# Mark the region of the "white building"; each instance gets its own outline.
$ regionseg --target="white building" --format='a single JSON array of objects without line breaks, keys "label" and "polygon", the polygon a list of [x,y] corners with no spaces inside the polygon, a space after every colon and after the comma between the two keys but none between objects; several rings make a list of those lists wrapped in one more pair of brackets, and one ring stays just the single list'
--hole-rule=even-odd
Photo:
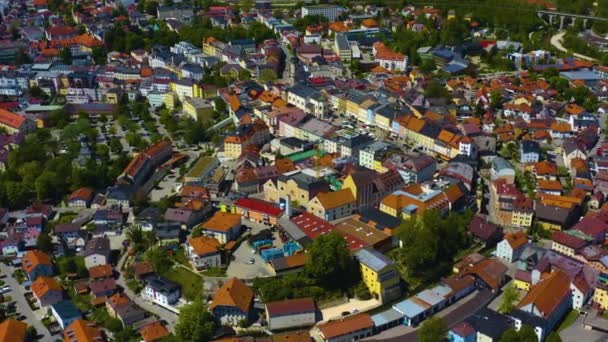
[{"label": "white building", "polygon": [[181,293],[179,285],[162,277],[157,275],[145,277],[145,286],[142,292],[142,297],[146,298],[159,305],[164,306],[173,306],[178,302],[181,296]]},{"label": "white building", "polygon": [[205,236],[198,237],[189,239],[186,245],[186,250],[187,256],[191,263],[197,270],[206,269],[213,267],[221,267],[222,265],[221,254],[218,248],[220,244],[216,239]]},{"label": "white building", "polygon": [[527,237],[524,232],[520,231],[515,233],[506,233],[503,240],[497,244],[496,256],[510,263],[514,262],[518,259],[528,242]]},{"label": "white building", "polygon": [[327,4],[311,6],[306,6],[302,7],[301,13],[302,17],[309,15],[320,15],[325,17],[331,22],[335,21],[340,14],[346,10],[339,6]]},{"label": "white building", "polygon": [[326,98],[318,91],[310,87],[301,84],[297,84],[288,89],[287,94],[287,102],[302,110],[319,118],[323,118],[327,113],[329,108]]},{"label": "white building", "polygon": [[268,326],[270,330],[281,330],[302,327],[313,326],[316,322],[316,317],[317,309],[314,300],[310,298],[300,298],[298,299],[294,299],[267,303],[265,309],[268,322]]}]

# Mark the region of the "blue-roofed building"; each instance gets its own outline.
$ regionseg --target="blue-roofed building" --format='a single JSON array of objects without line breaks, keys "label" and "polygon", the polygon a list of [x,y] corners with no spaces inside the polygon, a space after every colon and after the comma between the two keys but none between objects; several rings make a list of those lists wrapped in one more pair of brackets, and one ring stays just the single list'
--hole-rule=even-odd
[{"label": "blue-roofed building", "polygon": [[431,315],[430,313],[432,306],[418,299],[415,296],[393,305],[394,309],[404,315],[403,325],[413,326],[417,325],[425,319]]},{"label": "blue-roofed building", "polygon": [[400,312],[393,308],[389,308],[389,309],[373,315],[372,314],[371,318],[374,323],[374,333],[378,333],[403,323],[404,315]]},{"label": "blue-roofed building", "polygon": [[401,294],[400,278],[394,262],[386,256],[375,250],[370,248],[358,250],[354,255],[355,259],[359,261],[363,280],[372,295],[383,302],[387,302],[398,298]]},{"label": "blue-roofed building", "polygon": [[60,325],[63,330],[68,326],[74,321],[82,318],[82,314],[78,309],[70,300],[65,300],[52,305],[51,304],[51,309],[52,313],[56,320]]}]

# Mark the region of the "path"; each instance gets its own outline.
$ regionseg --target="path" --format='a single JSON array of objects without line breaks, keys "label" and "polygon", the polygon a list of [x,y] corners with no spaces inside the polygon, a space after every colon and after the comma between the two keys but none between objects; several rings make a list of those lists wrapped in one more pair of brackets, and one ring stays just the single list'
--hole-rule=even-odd
[{"label": "path", "polygon": [[[159,316],[159,319],[166,321],[171,331],[175,325],[177,321],[178,315],[161,306],[155,305],[148,301],[143,299],[140,295],[136,294],[126,285],[124,277],[120,271],[120,275],[116,282],[120,286],[122,287],[129,298],[143,309]],[[127,253],[124,254],[119,261],[116,269],[121,270],[127,258]]]},{"label": "path", "polygon": [[[561,31],[552,36],[550,40],[551,44],[552,45],[559,50],[563,52],[568,52],[568,49],[566,48],[562,45],[563,37],[565,36],[566,32],[567,31]],[[591,61],[595,61],[595,59],[578,53],[572,53],[575,57]]]},{"label": "path", "polygon": [[[24,296],[25,291],[24,287],[15,280],[12,276],[13,268],[1,263],[0,264],[0,270],[6,277],[1,279],[13,290],[6,295],[13,297],[12,298],[14,302],[15,300],[17,312],[27,317],[24,322],[35,327],[39,337],[38,341],[43,342],[54,342],[59,336],[57,335],[51,336],[47,328],[43,325],[40,317],[33,312]],[[43,311],[46,312],[46,307]]]}]

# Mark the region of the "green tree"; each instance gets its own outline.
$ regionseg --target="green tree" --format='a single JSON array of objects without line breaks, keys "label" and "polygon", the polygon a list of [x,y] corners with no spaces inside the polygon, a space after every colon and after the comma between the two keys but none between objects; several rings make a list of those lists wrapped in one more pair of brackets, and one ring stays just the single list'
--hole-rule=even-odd
[{"label": "green tree", "polygon": [[38,250],[40,250],[48,254],[53,252],[52,238],[46,233],[42,233],[38,236],[36,245]]},{"label": "green tree", "polygon": [[62,49],[60,53],[60,58],[64,64],[70,65],[72,62],[72,54],[70,49],[66,47]]},{"label": "green tree", "polygon": [[167,251],[162,246],[158,246],[148,249],[144,254],[144,259],[148,261],[153,265],[154,269],[157,273],[162,274],[168,272],[173,265],[173,260],[167,255]]},{"label": "green tree", "polygon": [[437,81],[435,80],[431,80],[427,85],[424,92],[425,97],[432,98],[446,98],[446,99],[450,97],[449,93],[445,87]]},{"label": "green tree", "polygon": [[128,325],[121,330],[115,333],[114,334],[114,341],[119,342],[130,342],[139,339],[140,335],[132,326]]},{"label": "green tree", "polygon": [[263,68],[265,69],[262,69],[258,78],[258,81],[262,83],[266,83],[271,82],[277,79],[277,75],[275,71],[273,69],[267,68]]},{"label": "green tree", "polygon": [[218,323],[203,304],[202,300],[198,299],[181,308],[179,317],[174,329],[176,337],[180,340],[186,342],[203,342],[211,340],[215,331],[218,327]]},{"label": "green tree", "polygon": [[528,325],[523,325],[518,332],[515,328],[507,329],[500,338],[500,342],[537,342],[538,338],[535,332],[533,327]]},{"label": "green tree", "polygon": [[508,314],[515,308],[515,302],[519,299],[519,294],[513,283],[505,288],[502,299],[501,303],[498,309],[499,313]]},{"label": "green tree", "polygon": [[550,333],[545,341],[548,342],[562,342],[562,340],[558,332],[554,331]]},{"label": "green tree", "polygon": [[425,321],[421,326],[418,332],[418,337],[421,342],[441,342],[447,340],[448,328],[444,321],[438,316],[433,316]]},{"label": "green tree", "polygon": [[350,276],[357,273],[354,261],[350,254],[347,242],[341,235],[336,232],[321,235],[310,245],[308,256],[305,266],[305,272],[313,278],[317,280],[318,283],[328,287],[333,288],[344,286]]}]

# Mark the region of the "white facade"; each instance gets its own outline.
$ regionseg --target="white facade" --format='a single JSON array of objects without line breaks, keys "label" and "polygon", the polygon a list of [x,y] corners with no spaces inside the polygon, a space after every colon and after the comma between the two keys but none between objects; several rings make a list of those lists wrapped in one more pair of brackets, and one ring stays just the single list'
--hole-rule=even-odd
[{"label": "white facade", "polygon": [[174,291],[168,294],[165,294],[155,290],[155,289],[148,285],[147,284],[142,292],[142,297],[146,298],[159,305],[164,306],[172,305],[178,302],[180,297],[180,291]]},{"label": "white facade", "polygon": [[207,255],[200,256],[196,254],[193,248],[188,243],[187,248],[187,253],[188,257],[194,266],[198,269],[205,269],[213,267],[222,267],[221,256],[219,252]]},{"label": "white facade", "polygon": [[331,22],[336,20],[337,18],[344,10],[342,7],[333,5],[320,5],[314,6],[302,7],[301,13],[302,17],[309,15],[320,15],[325,17]]},{"label": "white facade", "polygon": [[94,253],[96,254],[87,255],[84,259],[85,263],[85,265],[88,269],[93,267],[96,266],[103,265],[107,264],[107,260],[105,256],[106,255]]},{"label": "white facade", "polygon": [[316,316],[315,312],[304,312],[302,313],[280,316],[269,317],[267,313],[268,321],[268,325],[269,329],[274,330],[279,330],[291,328],[310,326],[314,325],[316,322]]},{"label": "white facade", "polygon": [[496,252],[496,256],[510,263],[512,263],[514,258],[514,253],[513,249],[509,243],[506,239],[504,239],[498,243],[497,246]]}]

